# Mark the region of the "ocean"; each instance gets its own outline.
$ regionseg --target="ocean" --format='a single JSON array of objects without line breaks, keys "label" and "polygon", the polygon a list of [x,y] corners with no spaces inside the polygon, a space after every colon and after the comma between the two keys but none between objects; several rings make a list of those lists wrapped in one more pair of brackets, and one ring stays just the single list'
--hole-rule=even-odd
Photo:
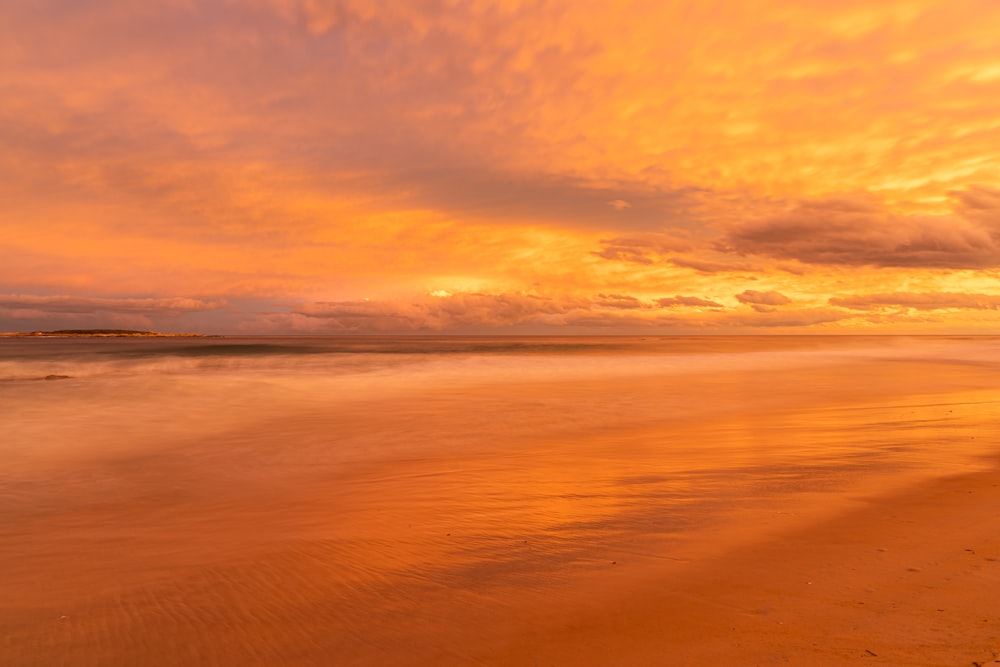
[{"label": "ocean", "polygon": [[989,469],[997,463],[1000,402],[1000,337],[950,336],[542,337],[226,337],[211,338],[0,338],[0,663],[7,665],[304,665],[483,664],[511,643],[562,636],[581,617],[601,612],[722,553],[931,478]]}]

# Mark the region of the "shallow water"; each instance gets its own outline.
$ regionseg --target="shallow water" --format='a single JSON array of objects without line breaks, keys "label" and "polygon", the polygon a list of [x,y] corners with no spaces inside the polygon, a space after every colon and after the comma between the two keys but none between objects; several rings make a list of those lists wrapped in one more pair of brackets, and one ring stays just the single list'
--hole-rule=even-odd
[{"label": "shallow water", "polygon": [[805,521],[923,478],[988,468],[996,457],[1000,339],[991,337],[309,338],[0,338],[0,588],[0,664],[163,665],[488,664],[491,653],[517,637],[598,604],[608,582],[662,581],[680,564],[702,559],[773,530],[771,517],[800,513]]}]

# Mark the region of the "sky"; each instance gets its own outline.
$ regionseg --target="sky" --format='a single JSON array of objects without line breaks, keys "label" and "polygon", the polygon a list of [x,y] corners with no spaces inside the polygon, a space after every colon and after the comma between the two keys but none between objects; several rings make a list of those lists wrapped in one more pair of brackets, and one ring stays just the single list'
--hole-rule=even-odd
[{"label": "sky", "polygon": [[0,332],[68,328],[123,328],[231,334],[540,334],[997,333],[1000,320],[1000,7],[996,0],[804,0],[676,1],[506,0],[157,0],[0,0]]}]

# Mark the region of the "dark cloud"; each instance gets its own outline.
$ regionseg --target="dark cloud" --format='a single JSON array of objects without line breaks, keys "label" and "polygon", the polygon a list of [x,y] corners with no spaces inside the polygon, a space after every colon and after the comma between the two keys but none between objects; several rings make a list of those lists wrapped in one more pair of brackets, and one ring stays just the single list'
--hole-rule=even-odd
[{"label": "dark cloud", "polygon": [[959,309],[992,310],[1000,310],[1000,295],[992,295],[969,293],[884,293],[878,294],[855,295],[848,297],[835,297],[828,300],[831,305],[856,310],[877,310],[889,308],[911,308],[917,310]]},{"label": "dark cloud", "polygon": [[602,250],[591,253],[605,259],[650,265],[661,261],[666,254],[677,252],[686,252],[691,250],[691,243],[677,236],[661,233],[648,233],[622,237],[618,237],[601,240]]},{"label": "dark cloud", "polygon": [[736,299],[745,304],[756,304],[768,306],[780,306],[789,304],[792,301],[787,296],[775,291],[763,292],[752,290],[746,290],[739,294],[735,295]]},{"label": "dark cloud", "polygon": [[787,213],[758,221],[732,226],[718,244],[718,249],[745,255],[762,255],[814,264],[865,265],[892,267],[975,269],[1000,266],[1000,191],[982,185],[965,191],[952,193],[956,203],[955,214],[938,216],[901,215],[892,213],[873,197],[861,195],[804,202]]},{"label": "dark cloud", "polygon": [[615,325],[645,327],[658,323],[679,322],[670,316],[657,313],[653,305],[634,296],[618,294],[599,294],[590,298],[540,296],[521,293],[488,294],[474,293],[461,293],[438,297],[424,297],[407,301],[377,301],[323,302],[302,305],[294,310],[295,314],[317,320],[325,320],[332,331],[361,331],[384,332],[469,330],[481,329],[486,330],[528,326],[543,327],[602,327]]},{"label": "dark cloud", "polygon": [[293,312],[307,317],[327,320],[333,330],[354,331],[436,331],[460,328],[492,327],[507,327],[527,323],[558,322],[561,317],[578,310],[587,310],[591,308],[590,300],[570,298],[551,298],[519,293],[493,294],[463,293],[439,297],[431,297],[410,301],[373,301],[319,302],[300,306]]},{"label": "dark cloud", "polygon": [[[46,295],[0,294],[0,331],[25,331],[74,328],[111,328],[150,329],[162,331],[213,329],[210,320],[223,312],[224,302],[179,297],[157,298],[117,298]],[[196,323],[193,329],[189,328],[192,322]]]},{"label": "dark cloud", "polygon": [[[721,304],[697,297],[674,296],[647,302],[630,295],[600,294],[591,298],[550,297],[519,293],[492,294],[466,293],[402,301],[377,301],[323,302],[300,305],[291,315],[300,318],[297,326],[304,330],[335,332],[441,332],[459,330],[484,332],[511,329],[545,332],[555,330],[579,330],[611,328],[640,331],[655,327],[678,331],[749,330],[760,328],[796,328],[856,318],[858,314],[836,308],[780,310],[768,304],[786,303],[783,296],[775,292],[755,293],[747,291],[740,297],[758,312],[724,310]],[[712,310],[682,315],[674,309],[680,307],[698,307]]]},{"label": "dark cloud", "polygon": [[673,297],[662,298],[655,301],[660,308],[670,308],[683,306],[686,307],[705,307],[722,308],[723,305],[712,301],[696,297],[677,295]]}]

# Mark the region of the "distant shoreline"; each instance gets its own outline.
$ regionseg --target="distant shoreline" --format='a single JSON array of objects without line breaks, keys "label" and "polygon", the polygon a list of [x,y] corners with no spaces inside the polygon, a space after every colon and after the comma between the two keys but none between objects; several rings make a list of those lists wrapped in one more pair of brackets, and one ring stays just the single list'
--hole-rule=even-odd
[{"label": "distant shoreline", "polygon": [[0,337],[218,337],[220,336],[191,333],[166,333],[146,331],[109,329],[73,329],[67,330],[0,333]]}]

